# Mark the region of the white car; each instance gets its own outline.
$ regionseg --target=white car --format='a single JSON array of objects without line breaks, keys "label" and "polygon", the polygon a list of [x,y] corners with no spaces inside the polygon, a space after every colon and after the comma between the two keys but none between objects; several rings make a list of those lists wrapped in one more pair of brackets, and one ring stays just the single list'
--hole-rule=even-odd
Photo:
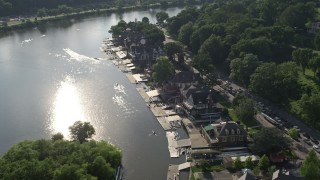
[{"label": "white car", "polygon": [[313,145],[314,150],[315,149],[319,149],[319,146],[315,145]]}]

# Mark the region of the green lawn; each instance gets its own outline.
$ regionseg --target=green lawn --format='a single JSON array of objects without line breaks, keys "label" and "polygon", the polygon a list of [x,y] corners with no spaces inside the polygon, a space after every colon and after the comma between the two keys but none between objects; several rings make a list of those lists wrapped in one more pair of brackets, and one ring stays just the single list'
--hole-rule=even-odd
[{"label": "green lawn", "polygon": [[[241,123],[248,127],[257,126],[260,124],[253,118],[252,119],[244,120],[245,121],[240,121]],[[239,120],[236,114],[234,109],[228,109],[228,111],[229,117],[230,117],[232,121],[237,121]]]},{"label": "green lawn", "polygon": [[234,109],[228,109],[228,113],[232,121],[238,121],[239,120],[236,114]]}]

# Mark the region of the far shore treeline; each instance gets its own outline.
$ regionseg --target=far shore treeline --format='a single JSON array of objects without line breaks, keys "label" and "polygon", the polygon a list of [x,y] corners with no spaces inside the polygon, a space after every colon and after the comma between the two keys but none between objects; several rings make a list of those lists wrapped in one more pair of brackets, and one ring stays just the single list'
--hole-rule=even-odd
[{"label": "far shore treeline", "polygon": [[109,0],[111,1],[94,0],[66,1],[57,0],[46,3],[46,1],[41,1],[41,3],[37,3],[37,0],[30,0],[22,1],[0,0],[0,33],[3,34],[15,30],[19,30],[27,28],[37,27],[52,21],[68,20],[74,18],[83,18],[92,15],[99,15],[105,13],[120,12],[124,11],[154,8],[164,8],[198,4],[202,2],[199,1],[169,0],[156,1],[154,0],[149,0],[141,2],[139,1]]},{"label": "far shore treeline", "polygon": [[115,179],[117,169],[121,164],[121,151],[112,145],[104,141],[89,140],[95,132],[94,128],[90,123],[77,121],[74,125],[69,128],[71,134],[72,140],[64,140],[63,134],[59,133],[53,135],[51,140],[42,139],[33,141],[25,140],[11,147],[0,159],[0,179],[34,179],[49,180],[54,179],[58,180],[67,179],[88,179],[92,180],[103,179]]}]

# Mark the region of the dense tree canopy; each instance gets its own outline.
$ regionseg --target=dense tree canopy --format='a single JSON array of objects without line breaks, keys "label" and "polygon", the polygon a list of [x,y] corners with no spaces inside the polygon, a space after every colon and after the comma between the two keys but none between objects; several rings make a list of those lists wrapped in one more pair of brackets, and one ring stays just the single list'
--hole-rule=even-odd
[{"label": "dense tree canopy", "polygon": [[58,180],[73,179],[75,180],[80,179],[114,179],[116,168],[121,164],[121,153],[118,149],[104,141],[97,142],[95,141],[91,141],[81,144],[77,141],[71,141],[59,140],[55,141],[47,140],[37,140],[35,141],[24,141],[17,144],[10,148],[8,152],[4,154],[4,156],[0,158],[0,179],[34,179],[49,180],[54,179]]},{"label": "dense tree canopy", "polygon": [[172,74],[173,76],[174,71],[174,67],[172,63],[165,57],[159,57],[156,64],[153,65],[153,72],[152,77],[156,82],[161,83],[168,79]]},{"label": "dense tree canopy", "polygon": [[276,128],[262,128],[261,130],[254,135],[253,140],[254,138],[254,142],[250,147],[250,149],[254,152],[260,154],[264,154],[277,153],[282,150],[287,149],[290,147],[291,140],[285,136],[283,132]]},{"label": "dense tree canopy", "polygon": [[250,89],[254,92],[258,94],[275,102],[281,102],[285,101],[288,97],[292,97],[297,93],[298,79],[298,70],[296,64],[293,62],[288,62],[277,65],[274,63],[264,63],[259,66],[256,70],[254,74],[252,74],[250,84]]},{"label": "dense tree canopy", "polygon": [[246,86],[248,86],[250,82],[250,76],[254,73],[256,69],[259,66],[260,62],[257,56],[252,54],[245,54],[243,58],[237,58],[232,60],[230,64],[230,70],[231,72],[229,77],[237,81]]},{"label": "dense tree canopy", "polygon": [[303,163],[300,170],[301,171],[301,175],[307,179],[307,180],[311,180],[320,179],[320,161],[314,150],[311,150]]},{"label": "dense tree canopy", "polygon": [[156,19],[159,24],[163,24],[165,20],[169,18],[169,17],[168,13],[161,11],[162,12],[158,12],[156,15]]},{"label": "dense tree canopy", "polygon": [[236,114],[239,119],[239,120],[244,121],[248,121],[252,120],[255,113],[254,104],[254,102],[250,99],[244,98],[242,99],[241,99],[235,109]]},{"label": "dense tree canopy", "polygon": [[143,34],[146,41],[146,46],[151,45],[156,45],[160,46],[162,45],[165,38],[163,31],[160,30],[156,25],[152,24],[149,23],[149,19],[146,17],[142,18],[143,22],[139,21],[135,22],[128,22],[128,23],[123,20],[120,20],[117,25],[111,26],[111,28],[108,33],[111,33],[113,38],[117,38],[122,36],[124,37],[128,34],[127,29],[129,30],[130,28],[130,32],[135,33],[139,33]]},{"label": "dense tree canopy", "polygon": [[309,95],[308,94],[304,94],[299,102],[301,108],[300,112],[303,117],[307,120],[307,122],[311,124],[315,127],[320,127],[319,116],[320,118],[320,110],[319,112],[320,106],[320,93],[318,92],[314,92]]},{"label": "dense tree canopy", "polygon": [[310,60],[313,56],[313,53],[311,49],[305,48],[299,48],[295,50],[292,53],[292,57],[294,61],[302,67],[303,73],[305,73],[305,69],[307,66]]},{"label": "dense tree canopy", "polygon": [[166,53],[166,54],[170,61],[174,61],[175,59],[175,55],[176,55],[183,52],[183,45],[181,43],[177,42],[169,42],[164,45],[164,49]]}]

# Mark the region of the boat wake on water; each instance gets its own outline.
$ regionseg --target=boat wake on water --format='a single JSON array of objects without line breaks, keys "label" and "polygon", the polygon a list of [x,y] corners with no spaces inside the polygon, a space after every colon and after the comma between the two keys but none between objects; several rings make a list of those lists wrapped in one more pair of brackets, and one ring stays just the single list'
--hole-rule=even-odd
[{"label": "boat wake on water", "polygon": [[81,62],[89,62],[93,64],[99,64],[100,62],[99,60],[94,58],[79,54],[76,52],[68,48],[65,48],[63,49],[65,53],[67,53],[70,57],[69,56],[68,60],[75,60]]},{"label": "boat wake on water", "polygon": [[21,42],[20,44],[21,46],[27,43],[31,43],[29,42],[33,41],[32,37],[31,39],[27,39]]},{"label": "boat wake on water", "polygon": [[121,93],[126,94],[125,89],[124,91],[124,86],[117,83],[114,85],[114,89],[116,93]]}]

